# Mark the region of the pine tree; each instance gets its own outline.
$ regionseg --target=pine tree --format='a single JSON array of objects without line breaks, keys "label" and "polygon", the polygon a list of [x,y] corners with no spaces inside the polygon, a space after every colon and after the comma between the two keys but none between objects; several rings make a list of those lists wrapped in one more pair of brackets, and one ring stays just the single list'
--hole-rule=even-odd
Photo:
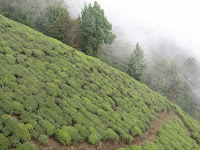
[{"label": "pine tree", "polygon": [[133,52],[130,57],[129,60],[127,73],[132,77],[137,80],[144,83],[145,82],[146,74],[146,70],[147,66],[144,59],[144,54],[142,49],[137,42],[136,49],[133,50]]},{"label": "pine tree", "polygon": [[108,21],[104,14],[104,10],[102,9],[101,8],[99,4],[95,1],[93,7],[90,3],[88,7],[86,4],[83,10],[82,9],[81,18],[81,25],[83,33],[82,48],[83,52],[87,54],[92,56],[97,57],[98,53],[98,51],[100,48],[102,43],[108,44],[112,44],[112,43],[116,37],[116,35],[112,33],[112,24],[109,22]]}]

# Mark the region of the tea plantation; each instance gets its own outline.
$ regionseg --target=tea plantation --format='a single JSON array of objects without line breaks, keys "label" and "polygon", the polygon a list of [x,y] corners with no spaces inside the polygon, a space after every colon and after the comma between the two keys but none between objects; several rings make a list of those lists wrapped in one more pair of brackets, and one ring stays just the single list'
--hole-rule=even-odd
[{"label": "tea plantation", "polygon": [[158,137],[155,144],[149,143],[144,144],[144,147],[156,147],[162,149],[177,149],[179,145],[175,148],[173,142],[179,141],[180,145],[184,143],[185,149],[200,149],[197,143],[200,143],[200,124],[182,111],[182,110],[157,93],[151,90],[145,85],[137,81],[125,74],[109,66],[95,58],[86,55],[52,38],[46,36],[26,26],[8,19],[0,15],[0,150],[12,149],[23,150],[34,150],[35,146],[30,143],[31,139],[35,139],[41,144],[47,144],[50,136],[64,145],[71,145],[85,141],[95,144],[102,140],[122,140],[128,143],[132,142],[134,136],[138,136],[149,129],[151,122],[156,118],[158,113],[165,110],[177,109],[178,113],[192,133],[192,140],[189,136],[181,121],[175,120],[168,122],[163,128],[158,131]]}]

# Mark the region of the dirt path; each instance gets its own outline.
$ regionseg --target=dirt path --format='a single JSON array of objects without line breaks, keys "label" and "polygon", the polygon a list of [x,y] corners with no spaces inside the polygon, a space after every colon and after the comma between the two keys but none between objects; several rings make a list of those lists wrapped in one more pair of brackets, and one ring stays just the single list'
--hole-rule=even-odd
[{"label": "dirt path", "polygon": [[[120,140],[118,141],[112,141],[110,140],[106,141],[102,141],[95,145],[90,145],[89,143],[85,142],[74,145],[71,148],[73,150],[115,150],[119,148],[125,148],[130,146],[131,145],[137,145],[141,146],[143,142],[154,142],[155,138],[157,135],[157,133],[158,129],[162,127],[168,120],[172,120],[174,117],[178,118],[182,121],[180,117],[173,111],[172,112],[168,114],[169,113],[163,112],[159,113],[157,118],[152,122],[149,130],[145,132],[140,136],[138,137],[134,137],[132,143],[128,144]],[[35,144],[37,148],[37,150],[70,150],[70,147],[71,146],[64,146],[62,145],[53,138],[50,138],[49,141],[48,145],[44,146],[39,145],[37,141],[33,139],[30,141]],[[190,136],[190,133],[188,129],[187,129],[189,134]]]}]

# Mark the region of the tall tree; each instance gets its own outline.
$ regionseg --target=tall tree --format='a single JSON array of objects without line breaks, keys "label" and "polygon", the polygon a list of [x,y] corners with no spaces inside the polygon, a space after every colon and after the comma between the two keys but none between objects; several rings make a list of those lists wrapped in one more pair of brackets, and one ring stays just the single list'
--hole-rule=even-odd
[{"label": "tall tree", "polygon": [[199,66],[196,59],[193,57],[189,57],[185,62],[184,64],[183,73],[184,76],[192,85],[199,86],[198,84],[200,79],[200,75]]},{"label": "tall tree", "polygon": [[108,44],[112,44],[112,43],[116,37],[116,35],[112,33],[112,24],[109,22],[104,14],[104,10],[102,9],[101,8],[99,4],[95,1],[93,7],[90,3],[87,7],[86,3],[85,6],[81,13],[81,25],[83,33],[82,48],[83,52],[89,55],[97,57],[99,48],[100,48],[102,43]]},{"label": "tall tree", "polygon": [[145,82],[146,74],[147,65],[146,65],[144,57],[144,53],[142,49],[137,42],[136,48],[133,51],[133,52],[130,57],[129,60],[127,73],[132,77],[141,82]]}]

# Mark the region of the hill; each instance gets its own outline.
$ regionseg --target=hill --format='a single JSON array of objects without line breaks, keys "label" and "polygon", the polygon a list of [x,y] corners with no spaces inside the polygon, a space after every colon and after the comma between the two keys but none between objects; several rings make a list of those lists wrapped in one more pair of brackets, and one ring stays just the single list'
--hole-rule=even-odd
[{"label": "hill", "polygon": [[[134,140],[152,129],[152,122],[159,118],[160,113],[164,113],[169,116],[175,112],[179,115],[165,124],[159,130],[154,143],[148,143],[142,144],[142,149],[172,149],[181,147],[184,149],[200,149],[197,143],[200,143],[200,124],[184,112],[177,106],[169,102],[166,98],[151,90],[145,85],[137,81],[125,74],[111,67],[95,58],[88,56],[52,38],[46,36],[26,26],[8,19],[0,15],[0,118],[0,150],[8,149],[15,149],[22,150],[40,148],[42,143],[49,148],[56,146],[61,147],[66,144],[65,148],[74,145],[78,147],[93,144],[111,142],[124,143],[118,146],[127,147],[133,144],[137,144]],[[175,145],[175,138],[179,144]],[[132,150],[135,146],[128,148]],[[187,134],[187,128],[190,134]],[[58,145],[57,141],[62,144]]]}]

